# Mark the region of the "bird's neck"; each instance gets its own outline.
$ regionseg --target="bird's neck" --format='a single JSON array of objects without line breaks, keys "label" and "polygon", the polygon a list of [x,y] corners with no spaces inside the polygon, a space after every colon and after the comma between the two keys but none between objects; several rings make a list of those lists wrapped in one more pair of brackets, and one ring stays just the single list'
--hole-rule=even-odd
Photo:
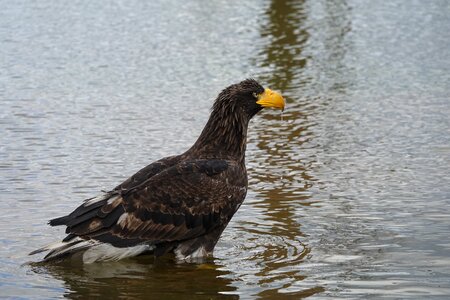
[{"label": "bird's neck", "polygon": [[243,112],[239,113],[220,113],[213,111],[205,127],[197,140],[188,152],[194,154],[199,157],[207,158],[211,157],[229,159],[235,159],[244,162],[245,158],[247,131],[249,120],[247,116]]}]

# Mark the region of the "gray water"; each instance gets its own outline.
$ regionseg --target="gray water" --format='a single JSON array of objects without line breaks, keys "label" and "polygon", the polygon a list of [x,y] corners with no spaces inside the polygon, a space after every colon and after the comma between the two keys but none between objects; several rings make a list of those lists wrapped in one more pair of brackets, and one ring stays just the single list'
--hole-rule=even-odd
[{"label": "gray water", "polygon": [[[400,299],[449,298],[450,292],[450,3],[446,1],[274,1],[0,1],[0,296],[16,298],[83,298],[92,297],[164,299],[272,299],[329,298],[362,299],[383,297]],[[170,257],[156,260],[150,257],[83,266],[72,262],[53,265],[35,265],[39,258],[26,256],[33,249],[64,237],[64,229],[47,227],[46,220],[70,212],[84,199],[111,188],[153,160],[187,150],[206,122],[212,101],[223,87],[252,76],[265,85],[281,92],[287,98],[287,108],[282,117],[278,111],[264,111],[252,121],[248,139],[247,160],[250,186],[246,201],[226,229],[211,261],[203,265],[174,263]]]}]

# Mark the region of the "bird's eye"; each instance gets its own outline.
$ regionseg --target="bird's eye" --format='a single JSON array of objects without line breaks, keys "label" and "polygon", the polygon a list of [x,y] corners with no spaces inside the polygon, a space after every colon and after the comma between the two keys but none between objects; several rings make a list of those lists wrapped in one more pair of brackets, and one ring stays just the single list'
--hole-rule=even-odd
[{"label": "bird's eye", "polygon": [[252,93],[252,94],[254,98],[258,98],[258,94],[255,92]]}]

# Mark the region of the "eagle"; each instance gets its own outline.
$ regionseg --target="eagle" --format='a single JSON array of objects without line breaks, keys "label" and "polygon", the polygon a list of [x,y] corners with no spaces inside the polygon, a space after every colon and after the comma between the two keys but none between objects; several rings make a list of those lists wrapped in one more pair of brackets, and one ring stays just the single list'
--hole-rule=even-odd
[{"label": "eagle", "polygon": [[174,253],[177,260],[189,262],[211,256],[214,248],[222,233],[246,197],[248,183],[245,158],[247,129],[251,118],[264,108],[285,109],[285,99],[278,93],[262,86],[255,79],[247,79],[239,83],[231,85],[220,92],[213,105],[209,119],[197,140],[188,150],[181,154],[160,159],[145,167],[116,187],[95,197],[87,199],[69,214],[49,221],[50,226],[66,226],[66,236],[62,241],[51,244],[31,252],[30,255],[42,252],[48,252],[42,261],[50,261],[79,255],[84,263],[91,263],[101,261],[113,261],[149,253],[156,257],[169,253]]}]

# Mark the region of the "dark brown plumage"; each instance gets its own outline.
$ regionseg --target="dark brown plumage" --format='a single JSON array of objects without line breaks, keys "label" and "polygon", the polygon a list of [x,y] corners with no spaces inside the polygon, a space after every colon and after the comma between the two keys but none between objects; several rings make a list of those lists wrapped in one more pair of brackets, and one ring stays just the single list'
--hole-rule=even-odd
[{"label": "dark brown plumage", "polygon": [[157,256],[174,251],[178,259],[189,260],[210,255],[221,234],[243,201],[247,191],[247,175],[245,165],[245,154],[247,129],[250,119],[264,107],[284,108],[284,101],[281,95],[264,88],[254,80],[248,79],[223,90],[216,99],[209,119],[198,139],[191,148],[182,154],[161,159],[142,169],[111,191],[87,200],[70,214],[50,221],[51,226],[65,225],[67,235],[62,242],[52,244],[32,252],[31,254],[47,251],[46,260],[60,258],[76,253],[81,253],[85,263],[97,261],[114,260],[150,252]]}]

